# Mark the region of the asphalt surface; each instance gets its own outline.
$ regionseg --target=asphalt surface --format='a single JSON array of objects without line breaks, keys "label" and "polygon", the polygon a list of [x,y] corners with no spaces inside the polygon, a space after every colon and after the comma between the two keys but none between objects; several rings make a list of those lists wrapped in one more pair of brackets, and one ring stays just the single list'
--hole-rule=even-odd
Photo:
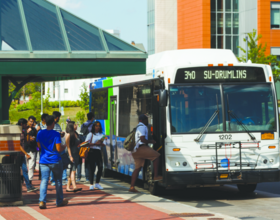
[{"label": "asphalt surface", "polygon": [[[242,219],[255,220],[280,220],[280,211],[279,207],[280,201],[280,182],[273,182],[271,183],[264,183],[258,184],[257,188],[254,193],[246,194],[240,193],[235,185],[227,185],[219,187],[207,188],[198,188],[169,190],[165,190],[159,197],[172,200],[184,204],[199,208],[202,208],[214,212],[224,214]],[[130,178],[122,175],[114,175],[113,178],[104,178],[103,180],[119,186],[129,188]],[[137,186],[140,191],[144,193],[150,193],[143,188],[143,184],[139,181]]]}]

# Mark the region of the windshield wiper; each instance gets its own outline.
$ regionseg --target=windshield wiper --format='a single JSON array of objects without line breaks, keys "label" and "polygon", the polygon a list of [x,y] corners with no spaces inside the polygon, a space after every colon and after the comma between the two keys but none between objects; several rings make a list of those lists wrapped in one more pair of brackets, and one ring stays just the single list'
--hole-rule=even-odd
[{"label": "windshield wiper", "polygon": [[205,125],[196,139],[194,139],[194,141],[199,142],[199,141],[203,135],[210,125],[217,115],[218,115],[218,126],[219,124],[219,120],[220,122],[219,116],[219,112],[218,97],[216,93],[217,110],[213,113],[213,114]]},{"label": "windshield wiper", "polygon": [[[249,136],[250,136],[251,140],[256,140],[256,139],[253,134],[251,134],[249,130],[245,124],[240,120],[237,117],[229,108],[229,100],[227,95],[228,112],[229,122],[229,127],[230,125],[230,116],[236,120],[237,124],[239,124],[246,132]],[[230,130],[230,127],[229,128]]]}]

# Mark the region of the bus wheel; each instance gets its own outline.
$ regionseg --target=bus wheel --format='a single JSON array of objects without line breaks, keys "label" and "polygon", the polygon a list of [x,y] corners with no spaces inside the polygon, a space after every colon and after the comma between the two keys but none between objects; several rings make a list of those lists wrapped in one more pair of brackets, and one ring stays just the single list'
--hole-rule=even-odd
[{"label": "bus wheel", "polygon": [[247,184],[245,185],[237,184],[237,186],[240,192],[243,193],[250,193],[254,192],[257,186],[257,184]]},{"label": "bus wheel", "polygon": [[162,195],[164,193],[165,189],[165,188],[159,185],[158,182],[152,182],[154,183],[149,183],[149,192],[153,195]]}]

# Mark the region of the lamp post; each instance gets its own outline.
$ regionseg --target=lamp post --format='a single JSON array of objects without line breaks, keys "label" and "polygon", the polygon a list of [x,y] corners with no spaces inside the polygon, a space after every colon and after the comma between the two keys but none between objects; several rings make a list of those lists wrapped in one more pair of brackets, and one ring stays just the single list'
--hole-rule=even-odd
[{"label": "lamp post", "polygon": [[41,116],[43,113],[43,84],[41,81]]}]

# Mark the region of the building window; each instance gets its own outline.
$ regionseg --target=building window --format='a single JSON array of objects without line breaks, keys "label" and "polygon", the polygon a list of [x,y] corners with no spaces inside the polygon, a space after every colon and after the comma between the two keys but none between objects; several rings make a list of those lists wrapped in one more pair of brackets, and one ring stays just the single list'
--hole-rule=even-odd
[{"label": "building window", "polygon": [[239,46],[239,0],[211,0],[211,48],[227,49],[231,49],[237,56],[239,51],[237,47]]},{"label": "building window", "polygon": [[147,23],[148,29],[148,54],[150,55],[155,53],[155,0],[148,0],[148,16],[147,20],[148,24]]},{"label": "building window", "polygon": [[68,88],[64,89],[64,93],[68,93],[68,89],[66,89]]},{"label": "building window", "polygon": [[277,29],[280,28],[280,2],[275,2],[271,3],[271,27],[272,29],[277,28]]}]

